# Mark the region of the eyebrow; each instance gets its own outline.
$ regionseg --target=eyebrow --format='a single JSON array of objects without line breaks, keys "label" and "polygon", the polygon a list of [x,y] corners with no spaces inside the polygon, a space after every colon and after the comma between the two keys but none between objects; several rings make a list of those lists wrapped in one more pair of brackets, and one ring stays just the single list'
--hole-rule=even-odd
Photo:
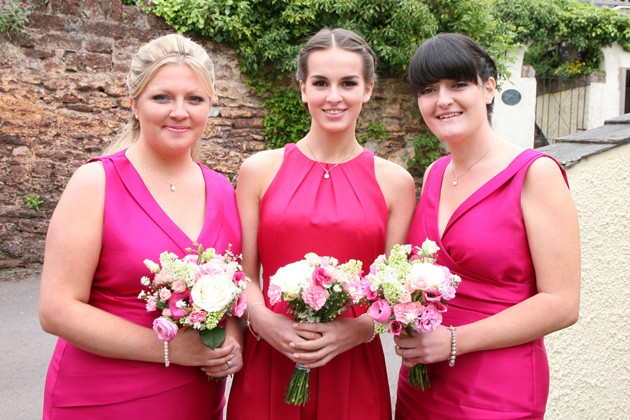
[{"label": "eyebrow", "polygon": [[[345,76],[340,79],[344,80],[347,80],[360,78],[360,76],[358,75],[348,75],[350,76]],[[308,78],[323,79],[327,79],[329,78],[323,75],[314,74]]]},{"label": "eyebrow", "polygon": [[[161,87],[159,88],[155,88],[151,90],[147,90],[147,94],[148,93],[152,95],[157,94],[165,94],[172,95],[175,91],[168,87]],[[193,90],[187,91],[186,90],[185,95],[194,95],[207,94],[204,90],[194,89]]]}]

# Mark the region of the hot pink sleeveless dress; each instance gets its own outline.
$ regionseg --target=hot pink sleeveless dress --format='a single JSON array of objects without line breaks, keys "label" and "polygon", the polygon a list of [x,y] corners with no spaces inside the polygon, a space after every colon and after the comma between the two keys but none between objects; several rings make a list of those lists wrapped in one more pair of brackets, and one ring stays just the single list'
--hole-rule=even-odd
[{"label": "hot pink sleeveless dress", "polygon": [[[224,384],[208,380],[198,367],[186,367],[172,364],[167,369],[164,364],[107,358],[86,352],[59,338],[50,364],[45,386],[44,419],[70,420],[75,419],[209,419],[221,419],[224,403]],[[103,235],[101,256],[94,277],[89,304],[137,324],[150,328],[157,313],[146,311],[144,302],[137,297],[141,290],[140,277],[150,274],[142,261],[147,258],[157,262],[161,252],[168,250],[180,256],[187,254],[185,248],[192,246],[192,241],[164,212],[153,198],[134,168],[124,155],[124,151],[100,159],[105,170],[106,182]],[[203,229],[197,241],[207,247],[213,247],[222,253],[231,243],[234,253],[240,253],[241,231],[233,187],[224,176],[200,165],[205,179],[206,189],[206,217]],[[85,325],[85,328],[98,328],[98,325]]]},{"label": "hot pink sleeveless dress", "polygon": [[[328,180],[323,177],[324,171],[317,162],[310,160],[292,143],[285,146],[283,163],[260,203],[260,221],[258,235],[258,247],[263,269],[263,290],[266,305],[279,313],[286,314],[285,306],[281,303],[271,306],[267,297],[268,279],[282,266],[303,259],[306,253],[314,252],[322,256],[332,256],[343,262],[352,259],[361,260],[366,270],[376,257],[384,252],[388,212],[384,198],[375,177],[373,152],[365,151],[357,157],[332,169]],[[285,404],[285,389],[289,383],[296,364],[274,349],[264,340],[258,341],[248,332],[246,345],[244,368],[235,376],[228,401],[227,418],[235,420],[281,419],[306,420],[391,419],[390,399],[385,362],[381,344],[377,337],[370,343],[360,345],[337,356],[325,366],[310,370],[310,400],[303,408]],[[366,311],[365,307],[354,308],[343,315],[355,317]]]},{"label": "hot pink sleeveless dress", "polygon": [[[438,207],[443,176],[451,157],[442,158],[434,164],[428,176],[409,234],[409,242],[418,246],[427,238],[436,242],[440,249],[438,262],[461,276],[462,281],[444,316],[443,325],[459,326],[483,319],[510,307],[537,293],[535,273],[529,249],[521,207],[521,192],[526,171],[533,161],[545,155],[530,149],[524,151],[505,169],[472,194],[453,214],[440,239],[438,228]],[[431,388],[423,391],[407,385],[407,368],[403,367],[400,372],[396,410],[396,420],[441,419],[477,419],[481,420],[542,419],[545,411],[549,385],[549,370],[543,338],[511,348],[471,353],[457,356],[455,366],[449,367],[447,361],[428,365]]]}]

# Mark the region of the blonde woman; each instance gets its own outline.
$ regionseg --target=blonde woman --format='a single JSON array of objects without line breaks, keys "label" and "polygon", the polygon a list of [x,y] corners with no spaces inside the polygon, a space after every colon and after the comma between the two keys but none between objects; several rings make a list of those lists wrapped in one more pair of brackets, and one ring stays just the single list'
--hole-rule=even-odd
[{"label": "blonde woman", "polygon": [[157,261],[161,252],[168,251],[183,256],[194,241],[222,252],[231,244],[233,252],[240,253],[241,233],[233,188],[226,178],[194,161],[194,149],[206,126],[214,93],[212,60],[201,46],[180,35],[166,35],[144,45],[133,59],[127,82],[133,114],[121,137],[104,156],[93,160],[79,168],[70,180],[52,217],[47,238],[40,296],[40,321],[45,330],[60,337],[50,365],[45,388],[44,419],[221,419],[224,402],[224,381],[207,380],[207,375],[219,378],[235,373],[242,366],[241,347],[242,333],[233,320],[228,320],[226,342],[214,351],[202,344],[197,331],[180,329],[167,348],[151,328],[156,312],[148,312],[138,296],[141,289],[140,278],[148,273],[143,263],[146,258]]}]

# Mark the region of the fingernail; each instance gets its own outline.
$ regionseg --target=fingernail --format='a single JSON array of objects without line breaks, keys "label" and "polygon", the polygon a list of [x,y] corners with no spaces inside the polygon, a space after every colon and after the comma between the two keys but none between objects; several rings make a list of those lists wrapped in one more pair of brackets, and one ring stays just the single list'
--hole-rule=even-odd
[{"label": "fingernail", "polygon": [[293,348],[295,348],[295,343],[291,342],[290,344],[289,342],[289,346]]}]

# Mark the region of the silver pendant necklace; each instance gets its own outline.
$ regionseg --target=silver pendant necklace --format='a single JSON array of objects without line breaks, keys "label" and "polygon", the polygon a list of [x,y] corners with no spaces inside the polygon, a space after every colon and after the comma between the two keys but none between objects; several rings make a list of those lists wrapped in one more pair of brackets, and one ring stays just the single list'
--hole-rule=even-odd
[{"label": "silver pendant necklace", "polygon": [[140,162],[149,172],[158,177],[164,181],[169,185],[172,192],[176,192],[176,185],[183,181],[183,180],[189,176],[195,164],[193,164],[185,175],[176,182],[172,183],[151,169],[137,154],[134,149],[129,149]]},{"label": "silver pendant necklace", "polygon": [[353,152],[355,148],[355,146],[354,145],[348,154],[344,156],[341,160],[328,169],[318,160],[313,151],[307,138],[306,143],[308,148],[315,160],[322,168],[325,172],[324,176],[322,176],[326,179],[330,178],[330,171],[346,160]]},{"label": "silver pendant necklace", "polygon": [[492,149],[496,143],[498,138],[498,136],[496,136],[494,142],[484,154],[466,169],[463,173],[458,176],[456,175],[454,167],[454,164],[451,160],[451,167],[454,178],[452,182],[453,187],[458,185],[458,180],[466,174],[471,168],[485,157]]}]

